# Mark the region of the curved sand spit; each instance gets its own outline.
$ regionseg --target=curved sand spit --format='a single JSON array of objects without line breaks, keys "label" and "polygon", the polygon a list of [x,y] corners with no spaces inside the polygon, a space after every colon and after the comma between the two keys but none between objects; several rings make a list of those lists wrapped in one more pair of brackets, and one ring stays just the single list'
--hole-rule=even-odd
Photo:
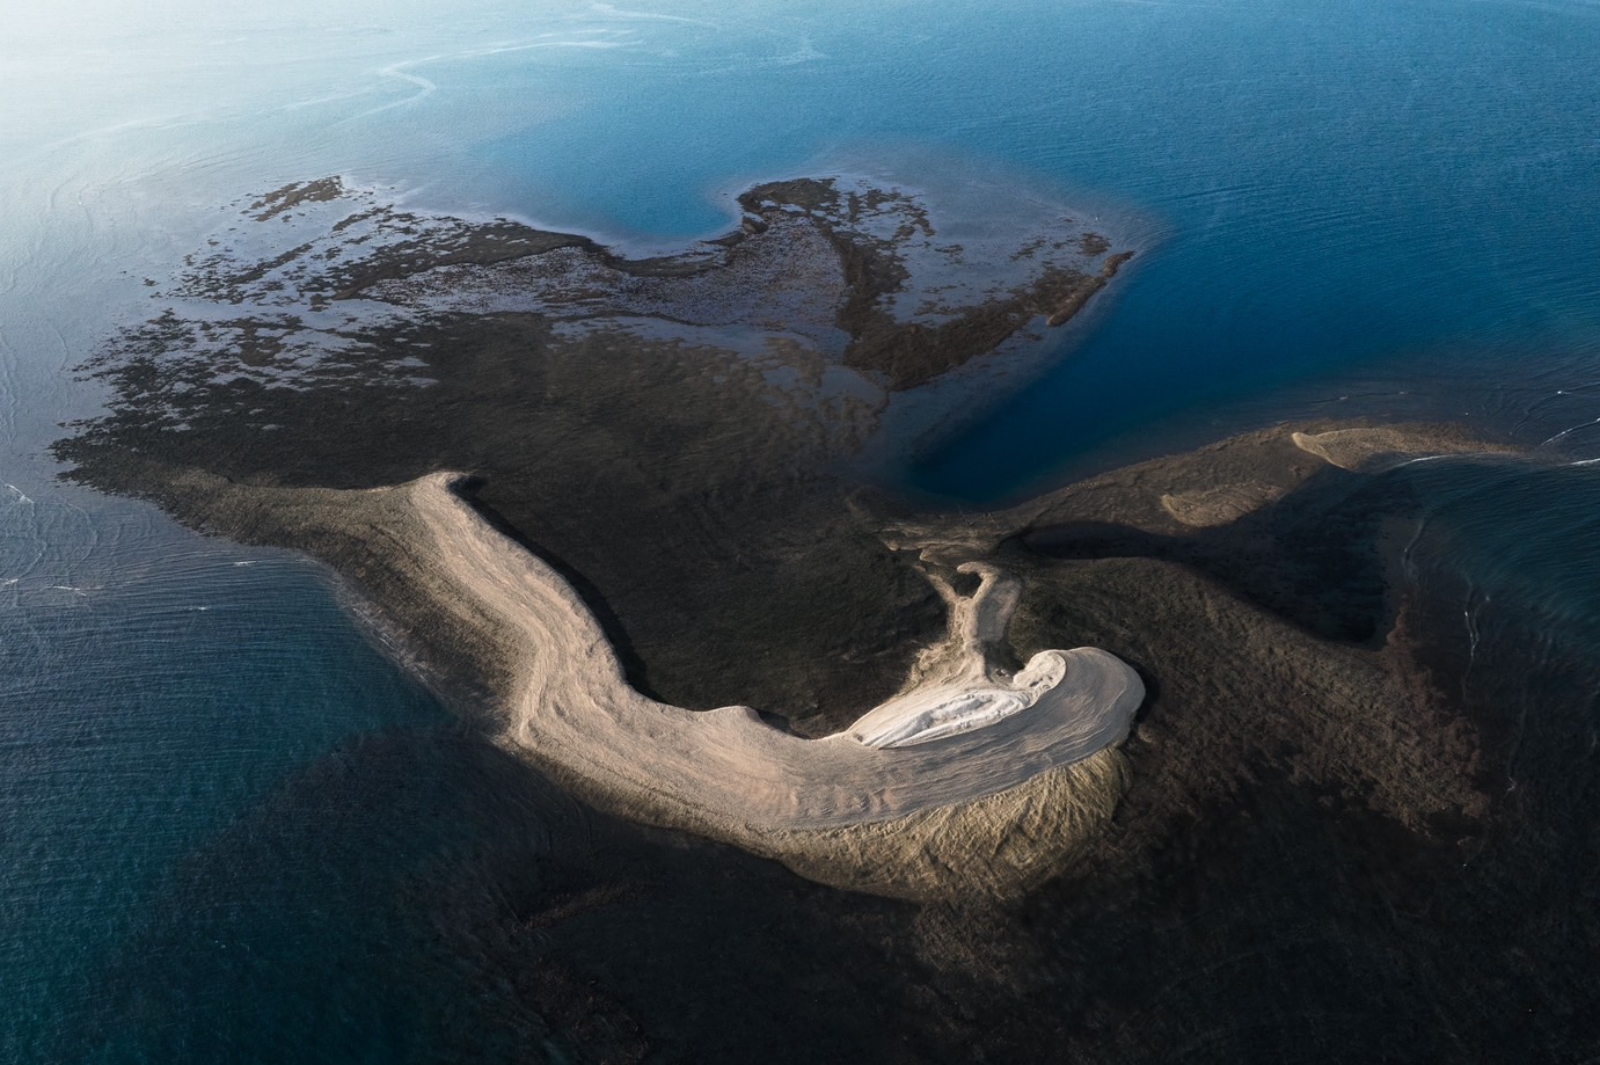
[{"label": "curved sand spit", "polygon": [[[970,598],[941,587],[951,609],[950,638],[924,653],[906,690],[864,716],[848,732],[810,740],[779,731],[743,705],[698,713],[654,701],[631,688],[605,634],[581,599],[558,573],[494,528],[453,490],[454,474],[436,474],[404,486],[421,526],[431,535],[434,559],[475,613],[527,650],[519,662],[504,740],[604,808],[648,822],[697,831],[781,860],[818,879],[908,896],[960,893],[960,874],[949,867],[971,850],[986,856],[972,886],[1005,892],[1039,875],[1049,855],[1013,853],[1019,825],[1034,850],[1069,850],[1070,839],[1040,829],[1056,814],[1068,837],[1109,813],[1121,789],[1121,765],[1111,748],[1125,738],[1145,692],[1136,672],[1114,656],[1094,648],[1041,652],[1013,676],[994,665],[987,649],[1000,640],[1019,596],[1016,582],[990,567],[966,565],[981,581]],[[1072,780],[1096,793],[1077,803],[1061,789]]]}]

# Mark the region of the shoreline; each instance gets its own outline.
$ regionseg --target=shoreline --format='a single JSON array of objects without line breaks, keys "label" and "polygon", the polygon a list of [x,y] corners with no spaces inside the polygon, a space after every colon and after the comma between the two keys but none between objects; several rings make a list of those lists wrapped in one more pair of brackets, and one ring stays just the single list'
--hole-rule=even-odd
[{"label": "shoreline", "polygon": [[[1237,756],[1217,758],[1208,736],[1191,755],[1151,746],[1167,730],[1210,720],[1228,736],[1252,721],[1261,739],[1282,734],[1341,790],[1370,778],[1368,801],[1419,833],[1438,809],[1485,810],[1465,767],[1475,756],[1449,728],[1434,734],[1432,700],[1388,642],[1397,605],[1286,600],[1247,575],[1279,566],[1247,545],[1260,541],[1252,527],[1314,527],[1416,453],[1481,455],[1482,445],[1448,428],[1303,425],[1256,433],[1084,481],[1006,512],[915,520],[855,515],[917,579],[930,583],[947,612],[944,636],[920,646],[899,684],[899,696],[960,682],[987,684],[1072,639],[1106,648],[1132,666],[1120,691],[1099,703],[1100,718],[1072,720],[1071,707],[1040,708],[928,744],[878,751],[850,736],[847,722],[816,739],[780,730],[746,704],[694,712],[638,692],[594,609],[596,589],[580,593],[501,517],[461,495],[462,479],[443,471],[394,488],[348,490],[240,485],[194,471],[169,479],[165,506],[233,538],[294,546],[328,560],[447,680],[498,744],[598,809],[629,820],[728,842],[826,884],[923,901],[1021,897],[1080,863],[1124,862],[1166,835],[1169,812],[1132,832],[1119,808],[1172,775],[1160,763],[1174,756],[1203,774],[1240,772]],[[1171,716],[1185,686],[1214,684],[1229,677],[1221,704],[1190,707],[1195,723]],[[1395,754],[1369,745],[1417,713],[1397,776],[1377,767]],[[1308,682],[1320,693],[1292,719],[1260,718],[1260,711]],[[1120,523],[1123,547],[1100,548],[1081,531]],[[1339,589],[1367,566],[1334,557]],[[1132,728],[1147,677],[1155,680],[1151,701]],[[1371,740],[1351,737],[1348,722],[1365,719]],[[752,632],[740,647],[760,659],[761,639]],[[1196,545],[1180,556],[1158,548],[1165,541]],[[1215,715],[1229,706],[1245,716],[1225,726]],[[858,704],[851,721],[871,721],[871,704]],[[1280,679],[1278,664],[1286,654],[1300,665]],[[1163,617],[1162,634],[1144,631],[1150,617]]]},{"label": "shoreline", "polygon": [[[179,291],[248,308],[220,323],[162,315],[116,339],[93,367],[119,391],[110,413],[56,446],[82,482],[152,499],[184,521],[239,540],[293,547],[327,561],[409,642],[459,710],[499,743],[602,811],[735,844],[823,883],[926,901],[1022,897],[1081,863],[1134,867],[1178,831],[1188,788],[1235,788],[1261,743],[1288,775],[1355,797],[1415,833],[1441,808],[1483,809],[1460,767],[1472,757],[1470,741],[1444,727],[1386,639],[1394,621],[1372,562],[1374,525],[1396,502],[1375,469],[1386,455],[1483,451],[1450,427],[1289,424],[1103,474],[999,512],[917,511],[915,501],[875,495],[853,464],[881,441],[889,397],[924,398],[958,376],[979,386],[999,379],[1031,321],[1076,293],[1101,291],[1127,260],[1101,237],[1068,228],[1000,235],[1027,284],[991,277],[935,238],[934,215],[907,194],[802,178],[747,190],[744,235],[670,262],[617,263],[572,237],[409,218],[318,185],[316,207],[349,214],[288,257],[237,263],[222,252],[194,264]],[[348,293],[359,279],[367,325],[310,354],[282,308]],[[1185,747],[1155,752],[1148,737],[1202,723]],[[1402,760],[1372,739],[1398,730],[1413,736]],[[452,478],[472,474],[470,502]]]}]

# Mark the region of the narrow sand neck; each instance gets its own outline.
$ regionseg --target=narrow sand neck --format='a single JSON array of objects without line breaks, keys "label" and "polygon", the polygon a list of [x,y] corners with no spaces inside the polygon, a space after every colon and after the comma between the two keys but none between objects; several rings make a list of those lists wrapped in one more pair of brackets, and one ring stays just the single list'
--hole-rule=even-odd
[{"label": "narrow sand neck", "polygon": [[950,610],[948,639],[924,652],[913,675],[902,692],[861,717],[845,734],[872,748],[899,748],[928,743],[986,728],[1031,709],[1051,697],[1066,680],[1071,666],[1065,652],[1052,650],[1036,653],[1024,669],[1012,675],[994,663],[994,650],[1002,642],[1021,595],[1019,581],[994,566],[966,562],[957,571],[980,576],[980,584],[970,597],[963,597],[942,577],[929,575]]}]

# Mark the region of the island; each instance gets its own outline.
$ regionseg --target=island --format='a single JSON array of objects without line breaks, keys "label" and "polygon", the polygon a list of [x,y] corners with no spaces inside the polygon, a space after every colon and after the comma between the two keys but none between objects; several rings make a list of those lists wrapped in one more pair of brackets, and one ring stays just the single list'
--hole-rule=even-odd
[{"label": "island", "polygon": [[[1037,368],[1043,334],[1085,314],[1136,254],[1066,216],[1041,219],[1035,229],[944,241],[939,210],[915,191],[839,175],[768,182],[740,193],[731,231],[666,254],[625,253],[591,238],[514,221],[427,215],[334,178],[288,187],[254,200],[155,297],[162,309],[114,338],[84,368],[113,389],[107,414],[78,426],[55,449],[84,483],[153,500],[185,522],[241,541],[295,547],[327,561],[352,590],[357,611],[474,726],[599,811],[732,844],[828,885],[925,901],[1018,898],[1073,869],[1126,877],[1172,839],[1198,798],[1271,765],[1368,808],[1426,842],[1439,816],[1478,818],[1488,802],[1470,770],[1478,744],[1438,704],[1406,648],[1379,523],[1404,509],[1380,489],[1404,456],[1496,452],[1446,426],[1284,425],[1095,477],[1008,509],[978,512],[896,494],[878,475],[883,457],[979,407],[1001,374]],[[1349,536],[1318,535],[1335,514]]]}]

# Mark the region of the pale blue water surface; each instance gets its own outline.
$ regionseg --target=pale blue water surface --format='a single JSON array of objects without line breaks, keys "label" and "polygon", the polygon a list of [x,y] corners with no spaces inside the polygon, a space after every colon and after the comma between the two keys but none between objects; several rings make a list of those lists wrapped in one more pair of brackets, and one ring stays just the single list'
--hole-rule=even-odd
[{"label": "pale blue water surface", "polygon": [[[8,12],[0,50],[0,812],[0,1061],[216,1059],[177,1029],[237,1030],[261,1061],[402,1061],[424,1043],[414,959],[370,964],[372,943],[406,942],[384,923],[314,936],[284,914],[327,911],[338,870],[283,872],[305,892],[246,906],[273,875],[253,867],[230,889],[221,854],[319,760],[363,738],[448,728],[443,710],[356,630],[322,570],[286,554],[243,550],[183,532],[146,506],[63,487],[45,450],[64,421],[94,414],[102,397],[70,371],[113,328],[144,316],[148,289],[231,218],[227,204],[289,182],[338,173],[440,210],[509,213],[640,244],[672,243],[726,226],[733,192],[755,178],[850,168],[955,196],[992,184],[1070,203],[1143,251],[1122,283],[1061,338],[1053,369],[942,438],[923,439],[904,483],[964,500],[996,499],[1082,471],[1296,415],[1383,412],[1454,418],[1577,463],[1600,454],[1600,20],[1597,3],[1361,0],[805,3],[457,3],[97,4],[81,0]],[[1599,467],[1573,465],[1556,481],[1499,476],[1476,493],[1453,484],[1435,519],[1462,548],[1436,564],[1471,568],[1472,611],[1501,589],[1579,641],[1597,632]],[[195,907],[204,935],[169,942],[161,980],[193,983],[192,1016],[106,1033],[108,971],[156,977],[125,962],[164,920]],[[299,988],[256,1022],[201,992],[211,950],[273,941],[252,989]],[[362,855],[295,859],[352,863],[376,878],[396,837],[378,831]]]}]

